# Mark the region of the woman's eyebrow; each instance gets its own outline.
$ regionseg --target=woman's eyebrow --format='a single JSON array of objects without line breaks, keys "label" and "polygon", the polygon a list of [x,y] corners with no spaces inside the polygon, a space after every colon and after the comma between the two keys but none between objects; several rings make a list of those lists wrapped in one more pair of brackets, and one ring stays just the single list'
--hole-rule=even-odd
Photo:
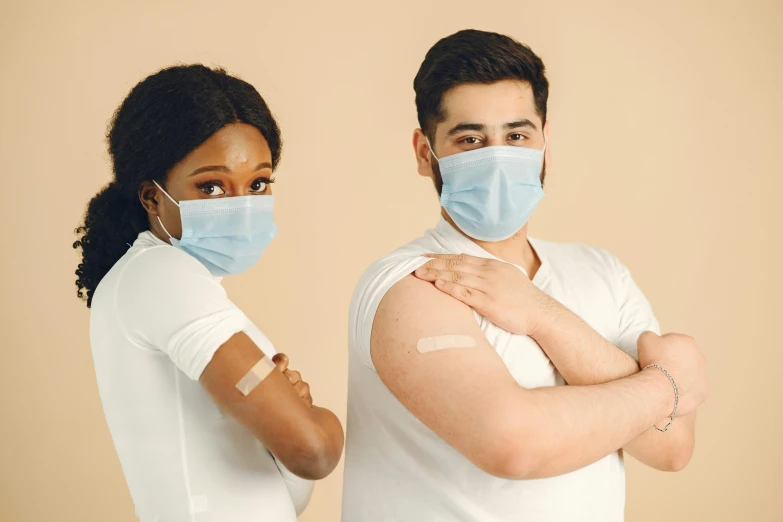
[{"label": "woman's eyebrow", "polygon": [[[231,173],[231,170],[225,166],[206,166],[195,169],[187,176],[191,176],[205,172],[211,171],[215,171],[227,173]],[[272,164],[268,162],[262,162],[253,170],[258,171],[264,169],[272,169]]]}]

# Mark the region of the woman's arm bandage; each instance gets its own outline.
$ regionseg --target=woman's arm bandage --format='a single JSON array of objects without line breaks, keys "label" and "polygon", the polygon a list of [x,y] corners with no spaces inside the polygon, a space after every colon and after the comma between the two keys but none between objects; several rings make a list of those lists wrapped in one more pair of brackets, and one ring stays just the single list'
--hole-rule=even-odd
[{"label": "woman's arm bandage", "polygon": [[277,366],[266,356],[265,356],[260,360],[237,382],[236,387],[244,396],[248,396]]}]

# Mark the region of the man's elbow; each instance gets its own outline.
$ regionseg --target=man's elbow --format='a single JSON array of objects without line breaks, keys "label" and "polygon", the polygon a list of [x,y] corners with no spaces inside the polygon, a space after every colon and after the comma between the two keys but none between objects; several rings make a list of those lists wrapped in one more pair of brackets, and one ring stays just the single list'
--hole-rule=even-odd
[{"label": "man's elbow", "polygon": [[488,446],[488,451],[482,452],[481,458],[473,462],[484,471],[496,477],[506,479],[530,479],[542,477],[543,449],[536,445],[535,437],[526,437],[519,426],[514,429],[506,429],[504,433],[494,433]]},{"label": "man's elbow", "polygon": [[694,444],[692,443],[685,444],[672,450],[668,456],[664,467],[661,471],[675,472],[679,472],[685,469],[691,460],[694,450]]}]

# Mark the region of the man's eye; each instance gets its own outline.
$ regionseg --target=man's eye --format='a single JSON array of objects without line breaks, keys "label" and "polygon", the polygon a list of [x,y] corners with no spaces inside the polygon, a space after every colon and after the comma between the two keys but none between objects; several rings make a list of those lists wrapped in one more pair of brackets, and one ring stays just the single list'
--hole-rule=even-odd
[{"label": "man's eye", "polygon": [[255,180],[251,185],[251,190],[255,192],[262,192],[266,190],[267,184],[267,182],[263,180],[259,179],[260,180]]},{"label": "man's eye", "polygon": [[479,142],[478,138],[474,137],[468,137],[464,139],[464,142],[468,144],[475,144],[479,143]]},{"label": "man's eye", "polygon": [[200,186],[201,190],[206,194],[212,196],[219,196],[225,194],[223,190],[219,185],[210,183]]},{"label": "man's eye", "polygon": [[516,141],[520,140],[525,139],[525,136],[521,134],[517,133],[513,134],[512,133],[509,137],[511,140]]}]

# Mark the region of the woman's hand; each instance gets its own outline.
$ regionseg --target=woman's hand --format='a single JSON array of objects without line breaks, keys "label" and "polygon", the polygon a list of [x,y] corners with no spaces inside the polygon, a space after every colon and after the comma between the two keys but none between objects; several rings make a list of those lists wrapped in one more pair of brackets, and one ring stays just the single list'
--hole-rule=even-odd
[{"label": "woman's hand", "polygon": [[413,273],[417,278],[434,283],[436,288],[469,306],[501,328],[515,334],[532,336],[536,330],[541,312],[547,301],[547,296],[535,287],[523,271],[511,264],[496,260],[476,257],[464,254],[457,255],[427,254],[432,260],[418,269]]},{"label": "woman's hand", "polygon": [[289,359],[284,353],[278,353],[272,357],[272,361],[276,364],[277,369],[285,375],[300,397],[308,407],[312,407],[313,401],[310,391],[309,384],[302,380],[301,375],[298,371],[290,370],[288,369]]}]

